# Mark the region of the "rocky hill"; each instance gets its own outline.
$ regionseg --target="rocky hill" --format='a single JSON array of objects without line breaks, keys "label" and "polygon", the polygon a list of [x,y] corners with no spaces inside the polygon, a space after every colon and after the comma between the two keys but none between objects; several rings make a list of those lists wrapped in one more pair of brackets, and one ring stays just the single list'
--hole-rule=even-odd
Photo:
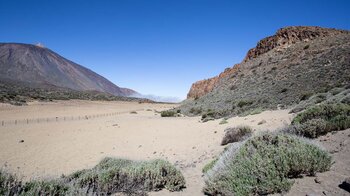
[{"label": "rocky hill", "polygon": [[69,60],[68,60],[47,48],[46,48],[41,45],[36,45],[12,43],[0,43],[0,81],[9,80],[13,83],[19,82],[19,84],[23,83],[30,84],[31,87],[44,88],[48,87],[52,88],[56,87],[70,89],[76,91],[96,91],[117,96],[129,96],[137,93],[130,89],[124,88],[120,88],[105,78],[90,70]]},{"label": "rocky hill", "polygon": [[277,31],[275,35],[266,38],[259,41],[256,47],[249,50],[243,61],[231,68],[226,69],[223,73],[213,78],[197,82],[193,84],[188,94],[188,98],[181,107],[182,112],[188,115],[195,115],[207,113],[209,111],[215,117],[227,116],[240,114],[255,109],[275,109],[279,106],[284,107],[296,104],[307,96],[320,92],[324,92],[336,87],[348,87],[350,82],[350,32],[348,31],[317,27],[311,27],[298,26],[283,28]]}]

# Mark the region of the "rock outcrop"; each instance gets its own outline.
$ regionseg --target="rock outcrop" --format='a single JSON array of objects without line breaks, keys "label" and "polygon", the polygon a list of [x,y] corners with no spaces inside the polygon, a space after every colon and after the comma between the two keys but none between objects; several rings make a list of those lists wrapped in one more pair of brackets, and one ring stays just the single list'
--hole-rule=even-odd
[{"label": "rock outcrop", "polygon": [[217,85],[221,78],[223,78],[235,72],[239,69],[240,64],[236,64],[231,68],[227,68],[221,73],[219,75],[212,78],[207,79],[198,81],[192,84],[191,88],[187,96],[188,99],[197,99],[202,96],[212,91],[216,85]]},{"label": "rock outcrop", "polygon": [[232,68],[227,69],[219,75],[213,78],[195,83],[188,94],[188,98],[179,108],[185,115],[195,115],[204,114],[209,111],[214,112],[216,117],[231,116],[248,112],[257,109],[261,110],[282,108],[294,105],[298,103],[309,95],[327,92],[335,88],[350,88],[350,31],[339,30],[316,27],[287,27],[277,31],[276,35],[261,40],[256,47],[250,50],[243,61]]},{"label": "rock outcrop", "polygon": [[[318,38],[333,36],[338,35],[343,33],[347,33],[347,31],[327,28],[304,26],[292,26],[290,27],[282,28],[277,31],[275,35],[265,38],[261,40],[257,43],[256,47],[249,50],[246,56],[242,62],[243,63],[255,58],[269,51],[274,49],[278,50],[282,50],[296,43],[301,42],[307,42],[312,40]],[[189,92],[187,96],[188,99],[197,99],[210,92],[215,88],[222,78],[227,77],[225,76],[230,75],[238,70],[240,64],[237,64],[231,68],[227,68],[224,72],[212,78],[195,82],[191,87]]]},{"label": "rock outcrop", "polygon": [[284,48],[301,41],[308,41],[312,40],[316,38],[323,37],[338,35],[347,31],[334,29],[333,29],[309,26],[292,26],[290,27],[282,28],[277,31],[275,35],[265,38],[261,40],[257,43],[256,47],[249,50],[246,56],[243,61],[244,62],[248,61],[275,48]]}]

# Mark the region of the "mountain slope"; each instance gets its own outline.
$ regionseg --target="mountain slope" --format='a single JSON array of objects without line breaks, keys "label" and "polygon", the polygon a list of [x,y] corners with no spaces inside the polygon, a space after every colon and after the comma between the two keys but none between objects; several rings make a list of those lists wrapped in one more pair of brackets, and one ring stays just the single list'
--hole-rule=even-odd
[{"label": "mountain slope", "polygon": [[228,68],[223,73],[216,77],[193,84],[187,99],[181,107],[181,111],[189,115],[197,115],[212,111],[214,117],[228,116],[243,113],[249,110],[256,109],[276,109],[278,105],[286,106],[290,106],[299,102],[304,96],[326,91],[332,88],[349,86],[350,80],[350,35],[349,31],[331,29],[316,27],[289,27],[278,30],[276,34],[260,41],[255,48],[251,49],[243,61],[232,68]]},{"label": "mountain slope", "polygon": [[54,52],[44,47],[27,44],[7,43],[2,43],[0,46],[0,80],[9,80],[28,83],[39,88],[48,86],[52,87],[55,86],[63,88],[66,88],[78,91],[97,91],[107,93],[118,96],[128,96],[136,93],[135,91],[125,88],[121,88],[94,72],[84,67],[66,59]]}]

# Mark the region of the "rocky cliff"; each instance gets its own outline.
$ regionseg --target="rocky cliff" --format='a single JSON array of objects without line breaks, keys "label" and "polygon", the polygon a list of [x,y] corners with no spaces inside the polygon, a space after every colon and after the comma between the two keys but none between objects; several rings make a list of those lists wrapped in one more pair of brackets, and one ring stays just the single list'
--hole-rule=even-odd
[{"label": "rocky cliff", "polygon": [[287,107],[298,103],[307,96],[328,91],[333,88],[350,88],[350,31],[313,27],[288,27],[281,29],[274,35],[258,42],[257,46],[249,51],[243,61],[232,68],[227,69],[218,76],[210,79],[193,84],[187,99],[180,108],[182,112],[188,115],[196,115],[205,113],[208,111],[215,111],[216,117],[234,115],[254,109],[275,109],[279,106]]},{"label": "rocky cliff", "polygon": [[[301,42],[308,42],[317,38],[322,38],[334,36],[341,34],[347,33],[347,31],[327,28],[304,26],[293,26],[291,27],[282,28],[277,31],[275,35],[265,38],[259,41],[256,46],[248,51],[246,56],[242,62],[243,63],[255,58],[271,50],[275,49],[281,51],[287,48],[296,43]],[[232,68],[228,68],[223,72],[217,76],[212,78],[195,82],[191,87],[189,92],[187,96],[188,99],[197,99],[202,96],[212,91],[218,84],[221,79],[235,72],[239,69],[240,64],[235,64]]]}]

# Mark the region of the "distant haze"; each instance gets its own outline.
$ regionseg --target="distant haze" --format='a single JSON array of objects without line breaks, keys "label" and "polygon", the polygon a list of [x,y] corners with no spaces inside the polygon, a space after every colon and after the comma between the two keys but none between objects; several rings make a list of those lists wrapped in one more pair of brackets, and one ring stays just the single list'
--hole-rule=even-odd
[{"label": "distant haze", "polygon": [[162,102],[177,103],[182,102],[180,101],[184,100],[178,97],[163,96],[151,95],[134,94],[133,94],[131,95],[130,96],[130,97],[143,98],[149,99],[157,102]]}]

